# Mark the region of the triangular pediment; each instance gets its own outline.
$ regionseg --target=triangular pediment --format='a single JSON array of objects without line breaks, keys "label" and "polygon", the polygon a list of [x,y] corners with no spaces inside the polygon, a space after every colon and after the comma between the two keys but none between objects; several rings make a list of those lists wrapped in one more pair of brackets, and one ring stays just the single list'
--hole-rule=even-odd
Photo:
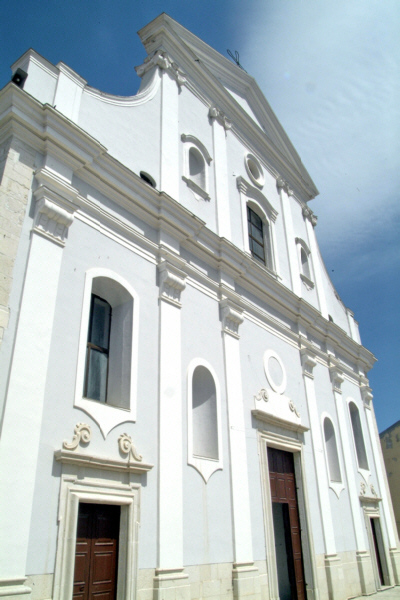
[{"label": "triangular pediment", "polygon": [[282,176],[289,181],[294,188],[301,186],[309,200],[317,195],[318,191],[300,158],[255,80],[255,79],[227,58],[223,56],[164,13],[138,32],[149,55],[160,49],[165,50],[187,74],[192,85],[199,86],[201,94],[208,96],[211,102],[215,102],[222,110],[226,107],[227,115],[237,125],[241,125],[243,131],[249,131],[249,124],[255,140],[263,147],[262,141],[267,142],[270,152],[271,162]]}]

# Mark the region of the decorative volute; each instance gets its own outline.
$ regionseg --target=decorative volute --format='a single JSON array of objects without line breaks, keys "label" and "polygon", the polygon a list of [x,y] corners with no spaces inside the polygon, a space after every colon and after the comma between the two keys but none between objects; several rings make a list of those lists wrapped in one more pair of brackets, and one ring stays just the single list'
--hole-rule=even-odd
[{"label": "decorative volute", "polygon": [[179,87],[186,83],[186,77],[184,73],[166,52],[161,50],[157,50],[150,56],[146,57],[142,65],[135,67],[135,69],[139,77],[143,77],[148,71],[155,67],[157,67],[168,72],[176,82]]}]

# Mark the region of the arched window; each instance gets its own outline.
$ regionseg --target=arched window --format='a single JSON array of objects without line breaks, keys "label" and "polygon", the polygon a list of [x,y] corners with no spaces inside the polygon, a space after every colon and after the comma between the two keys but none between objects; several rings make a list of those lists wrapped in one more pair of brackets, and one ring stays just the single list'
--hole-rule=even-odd
[{"label": "arched window", "polygon": [[270,225],[268,221],[260,216],[253,204],[247,204],[248,230],[249,248],[253,257],[265,265],[272,270],[273,266],[271,240],[270,229]]},{"label": "arched window", "polygon": [[216,471],[223,468],[221,432],[221,420],[220,394],[218,380],[212,366],[202,359],[197,358],[191,361],[188,368],[188,463],[198,470],[206,483],[211,475]]},{"label": "arched window", "polygon": [[75,394],[75,406],[85,411],[96,421],[105,437],[111,429],[120,423],[136,420],[136,399],[138,344],[139,298],[129,283],[117,274],[106,268],[93,268],[86,273],[83,302]]},{"label": "arched window", "polygon": [[192,191],[197,199],[211,200],[208,192],[209,184],[208,180],[209,178],[208,168],[212,159],[203,143],[194,136],[190,135],[182,134],[181,139],[184,143],[184,162],[182,179]]},{"label": "arched window", "polygon": [[216,389],[214,380],[209,370],[205,367],[201,365],[195,368],[192,379],[192,416],[193,438],[193,453],[195,456],[218,460],[218,439],[217,418]]},{"label": "arched window", "polygon": [[357,457],[358,465],[360,469],[369,470],[369,468],[365,446],[364,441],[359,411],[357,407],[354,402],[350,402],[349,407],[350,417],[352,426],[353,434]]},{"label": "arched window", "polygon": [[195,148],[191,147],[189,151],[189,175],[193,182],[197,184],[200,188],[205,189],[205,162],[199,151]]},{"label": "arched window", "polygon": [[278,271],[278,267],[277,263],[278,259],[275,245],[274,226],[278,214],[264,194],[258,189],[251,185],[242,177],[237,177],[237,187],[240,193],[242,213],[243,249],[250,254],[253,258],[266,266],[269,270],[274,272]]},{"label": "arched window", "polygon": [[127,407],[130,389],[132,340],[133,298],[122,285],[115,281],[106,277],[97,277],[92,280],[91,307],[88,328],[88,334],[84,391],[84,397],[122,407]]},{"label": "arched window", "polygon": [[310,261],[311,253],[306,243],[302,239],[297,237],[295,241],[296,241],[298,252],[300,272],[300,276],[303,282],[308,288],[314,288],[314,283],[312,280],[312,274],[311,265]]},{"label": "arched window", "polygon": [[308,257],[304,249],[305,248],[301,248],[300,254],[301,256],[301,261],[302,271],[303,275],[304,275],[310,279],[311,279],[310,268],[308,260]]},{"label": "arched window", "polygon": [[339,459],[338,455],[335,431],[331,420],[327,416],[324,420],[324,426],[323,424],[326,451],[329,473],[329,477],[330,481],[338,483],[342,482]]}]

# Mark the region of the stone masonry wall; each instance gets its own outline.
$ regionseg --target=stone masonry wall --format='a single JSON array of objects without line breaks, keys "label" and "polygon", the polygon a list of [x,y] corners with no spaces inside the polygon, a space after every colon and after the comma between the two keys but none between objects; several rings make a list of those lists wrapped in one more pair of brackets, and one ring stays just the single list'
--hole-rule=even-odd
[{"label": "stone masonry wall", "polygon": [[35,157],[34,152],[22,142],[16,139],[9,139],[0,148],[0,344],[8,324],[9,314],[9,300],[13,277],[13,270],[23,222],[31,188]]}]

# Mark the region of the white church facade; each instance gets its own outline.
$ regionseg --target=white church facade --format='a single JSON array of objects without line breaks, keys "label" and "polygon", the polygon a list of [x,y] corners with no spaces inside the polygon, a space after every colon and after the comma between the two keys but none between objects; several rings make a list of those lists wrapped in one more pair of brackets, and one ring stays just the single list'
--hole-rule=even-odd
[{"label": "white church facade", "polygon": [[30,49],[12,66],[13,80],[0,91],[1,341],[0,540],[0,595],[3,599],[62,600],[340,600],[400,584],[400,552],[367,376],[375,358],[361,343],[353,313],[343,305],[326,272],[316,240],[316,218],[308,204],[318,191],[253,78],[164,14],[138,32],[148,56],[136,70],[142,82],[135,97],[118,97],[97,91],[63,62],[55,66]]}]

